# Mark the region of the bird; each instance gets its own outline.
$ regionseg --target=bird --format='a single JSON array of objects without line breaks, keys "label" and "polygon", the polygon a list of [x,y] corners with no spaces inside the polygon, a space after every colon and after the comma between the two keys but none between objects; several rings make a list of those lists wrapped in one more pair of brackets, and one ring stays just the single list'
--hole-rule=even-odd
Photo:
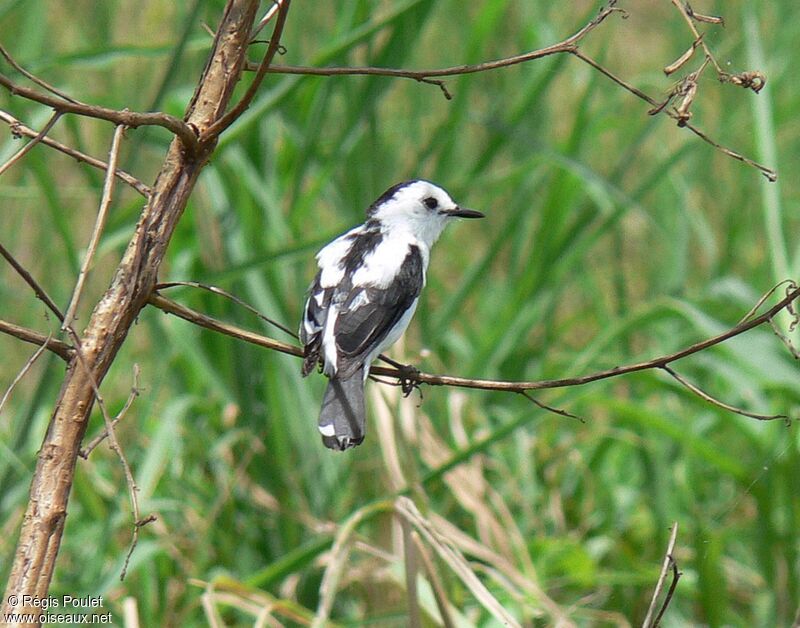
[{"label": "bird", "polygon": [[431,247],[438,239],[445,227],[457,218],[483,218],[484,213],[458,206],[446,191],[429,180],[417,179],[400,182],[390,187],[367,208],[365,222],[341,235],[322,248],[316,255],[318,271],[309,288],[299,331],[303,352],[301,372],[304,377],[319,367],[329,379],[318,419],[318,427],[324,446],[336,450],[345,450],[361,444],[365,437],[366,421],[364,389],[371,363],[385,350],[396,342],[406,329],[416,309],[421,291],[425,285]]}]

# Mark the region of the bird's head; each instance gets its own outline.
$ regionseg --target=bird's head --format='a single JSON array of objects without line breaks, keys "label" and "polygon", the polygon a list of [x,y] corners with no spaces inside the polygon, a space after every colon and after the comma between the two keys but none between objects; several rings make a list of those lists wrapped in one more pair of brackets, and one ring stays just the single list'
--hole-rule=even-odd
[{"label": "bird's head", "polygon": [[479,218],[485,215],[480,212],[459,207],[444,189],[426,180],[413,180],[396,184],[383,193],[367,210],[368,219],[380,222],[383,228],[390,230],[396,229],[408,232],[430,246],[437,240],[445,226],[455,218]]}]

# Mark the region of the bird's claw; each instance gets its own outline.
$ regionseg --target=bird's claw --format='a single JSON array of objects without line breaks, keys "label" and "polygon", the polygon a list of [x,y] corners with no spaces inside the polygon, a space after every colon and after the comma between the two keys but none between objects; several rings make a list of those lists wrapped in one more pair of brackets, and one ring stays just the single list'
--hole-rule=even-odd
[{"label": "bird's claw", "polygon": [[404,397],[408,397],[415,389],[420,390],[420,382],[418,377],[421,370],[410,364],[398,366],[399,374],[399,381],[401,388]]}]

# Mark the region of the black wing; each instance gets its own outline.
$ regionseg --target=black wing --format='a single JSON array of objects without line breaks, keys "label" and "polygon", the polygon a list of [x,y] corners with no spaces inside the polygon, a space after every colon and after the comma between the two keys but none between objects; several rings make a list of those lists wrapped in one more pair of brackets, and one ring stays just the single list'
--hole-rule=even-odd
[{"label": "black wing", "polygon": [[340,303],[334,330],[338,354],[337,373],[341,378],[346,378],[358,369],[367,357],[386,337],[418,297],[424,281],[422,257],[418,247],[412,245],[394,281],[385,288],[366,286],[352,287]]},{"label": "black wing", "polygon": [[316,366],[320,360],[322,334],[326,323],[329,305],[335,288],[323,289],[320,284],[321,272],[318,272],[310,288],[299,332],[300,339],[304,349],[304,358],[302,368],[302,375],[306,377]]}]

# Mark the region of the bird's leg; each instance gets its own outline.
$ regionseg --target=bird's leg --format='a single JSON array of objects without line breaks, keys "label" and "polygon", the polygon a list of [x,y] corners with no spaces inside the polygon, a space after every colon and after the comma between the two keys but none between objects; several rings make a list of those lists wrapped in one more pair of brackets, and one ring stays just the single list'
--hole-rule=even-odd
[{"label": "bird's leg", "polygon": [[399,371],[398,378],[404,397],[408,397],[415,389],[421,392],[420,383],[418,377],[420,370],[412,364],[403,364],[383,355],[379,355],[381,359]]}]

